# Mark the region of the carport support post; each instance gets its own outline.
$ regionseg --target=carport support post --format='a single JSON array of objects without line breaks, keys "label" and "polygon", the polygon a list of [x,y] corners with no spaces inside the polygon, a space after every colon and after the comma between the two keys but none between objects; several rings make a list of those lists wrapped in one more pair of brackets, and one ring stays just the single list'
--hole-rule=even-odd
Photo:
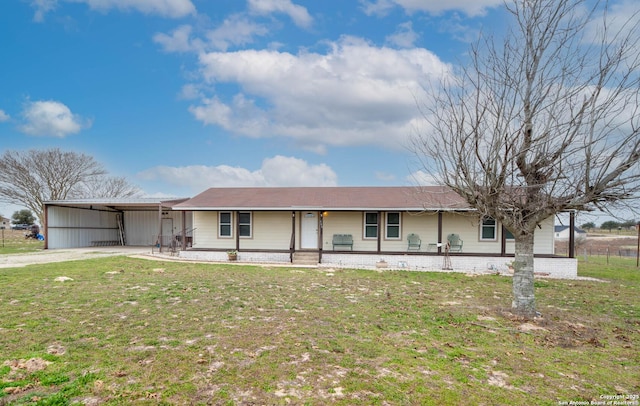
[{"label": "carport support post", "polygon": [[158,218],[159,230],[156,245],[159,249],[159,252],[162,252],[162,204],[160,201],[158,211]]},{"label": "carport support post", "polygon": [[44,244],[44,249],[48,249],[48,242],[49,238],[48,233],[48,207],[45,203],[43,213],[44,211],[44,223],[46,223],[42,225],[44,230],[44,235],[45,239]]},{"label": "carport support post", "polygon": [[185,212],[183,209],[181,219],[182,217],[182,236],[181,240],[182,244],[182,251],[185,251],[186,249],[186,210]]}]

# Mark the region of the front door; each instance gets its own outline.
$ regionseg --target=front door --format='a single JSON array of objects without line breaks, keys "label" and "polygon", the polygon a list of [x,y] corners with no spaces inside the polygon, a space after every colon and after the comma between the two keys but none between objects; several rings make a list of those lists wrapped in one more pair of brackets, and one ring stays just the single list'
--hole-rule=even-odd
[{"label": "front door", "polygon": [[301,229],[301,249],[318,249],[318,223],[317,212],[302,212]]}]

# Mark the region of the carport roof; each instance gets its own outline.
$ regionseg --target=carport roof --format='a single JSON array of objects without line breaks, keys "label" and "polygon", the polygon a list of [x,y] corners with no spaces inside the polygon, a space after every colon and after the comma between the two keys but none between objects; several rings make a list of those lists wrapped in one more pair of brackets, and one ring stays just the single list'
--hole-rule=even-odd
[{"label": "carport roof", "polygon": [[95,198],[91,199],[77,199],[55,200],[43,202],[48,206],[70,207],[94,209],[103,208],[115,210],[147,210],[151,209],[156,210],[160,207],[166,208],[170,208],[179,203],[188,200],[188,198]]},{"label": "carport roof", "polygon": [[473,210],[461,197],[450,189],[438,186],[427,186],[425,187],[268,187],[246,188],[211,188],[190,199],[172,206],[174,210],[324,210],[392,210],[411,211],[434,210],[453,210],[466,211]]}]

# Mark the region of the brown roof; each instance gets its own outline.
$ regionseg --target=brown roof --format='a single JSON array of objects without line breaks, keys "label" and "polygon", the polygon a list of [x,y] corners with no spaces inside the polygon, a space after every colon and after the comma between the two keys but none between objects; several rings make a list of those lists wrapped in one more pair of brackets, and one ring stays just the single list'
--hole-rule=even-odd
[{"label": "brown roof", "polygon": [[458,195],[449,189],[437,186],[431,187],[269,187],[247,188],[211,188],[188,200],[173,206],[177,210],[309,210],[314,209],[325,210],[470,210],[470,206]]}]

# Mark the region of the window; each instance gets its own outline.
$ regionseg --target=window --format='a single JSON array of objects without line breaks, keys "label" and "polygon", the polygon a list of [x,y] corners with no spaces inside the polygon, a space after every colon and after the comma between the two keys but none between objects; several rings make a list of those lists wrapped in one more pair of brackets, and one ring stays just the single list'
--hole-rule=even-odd
[{"label": "window", "polygon": [[365,212],[365,223],[364,238],[377,238],[378,234],[378,212]]},{"label": "window", "polygon": [[504,228],[504,236],[506,240],[515,240],[515,238],[514,236],[508,229]]},{"label": "window", "polygon": [[219,237],[232,237],[232,216],[231,212],[219,212]]},{"label": "window", "polygon": [[239,212],[239,237],[252,237],[251,228],[251,212]]},{"label": "window", "polygon": [[496,241],[496,223],[495,219],[491,218],[484,218],[481,223],[480,238],[481,241]]},{"label": "window", "polygon": [[386,214],[386,239],[399,239],[401,235],[400,228],[400,212],[390,212]]}]

